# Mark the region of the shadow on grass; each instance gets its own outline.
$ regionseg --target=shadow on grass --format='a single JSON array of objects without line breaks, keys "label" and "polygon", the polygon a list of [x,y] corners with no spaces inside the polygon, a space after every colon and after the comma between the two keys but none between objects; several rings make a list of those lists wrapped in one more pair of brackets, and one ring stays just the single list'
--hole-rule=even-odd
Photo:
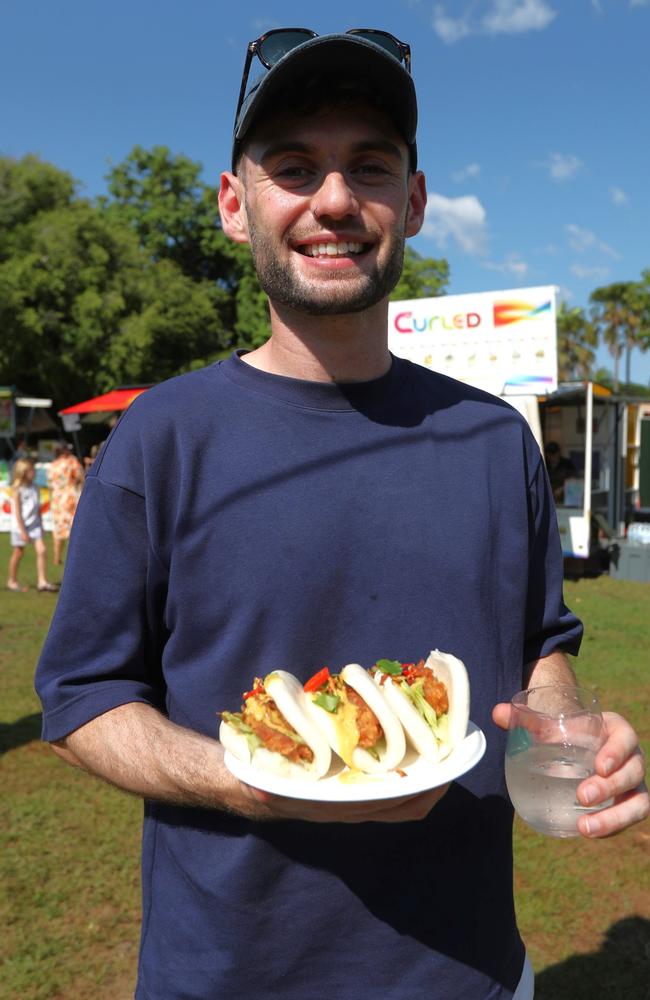
[{"label": "shadow on grass", "polygon": [[650,920],[639,917],[628,917],[617,922],[610,927],[599,951],[582,955],[577,955],[544,970],[535,977],[535,1000],[632,1000],[647,1000],[650,993]]},{"label": "shadow on grass", "polygon": [[0,723],[0,755],[32,741],[40,739],[41,733],[42,717],[41,713],[35,713],[24,717],[12,723]]}]

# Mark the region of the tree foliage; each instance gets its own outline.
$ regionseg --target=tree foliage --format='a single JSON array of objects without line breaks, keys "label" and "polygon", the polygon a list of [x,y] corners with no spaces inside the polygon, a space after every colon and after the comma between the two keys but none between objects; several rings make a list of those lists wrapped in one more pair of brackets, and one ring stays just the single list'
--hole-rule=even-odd
[{"label": "tree foliage", "polygon": [[580,307],[569,308],[565,302],[561,302],[556,317],[557,331],[558,381],[580,380],[588,378],[595,359],[595,348],[598,342],[598,330]]},{"label": "tree foliage", "polygon": [[[168,158],[169,184],[165,187],[160,154],[156,154],[157,185],[163,192],[158,203],[153,181],[123,203],[102,199],[94,203],[77,196],[73,179],[55,167],[30,156],[21,161],[0,160],[0,216],[6,223],[0,250],[0,322],[4,331],[0,348],[0,382],[17,385],[24,391],[52,395],[60,407],[120,384],[155,382],[228,353],[234,341],[232,278],[233,267],[229,257],[210,245],[206,192],[178,180],[191,175],[191,165]],[[188,217],[184,230],[179,221],[183,212]],[[212,229],[217,230],[214,211],[211,216]],[[168,189],[178,194],[179,208]],[[200,272],[213,268],[209,279]],[[131,163],[126,161],[121,178]]]},{"label": "tree foliage", "polygon": [[630,363],[631,351],[636,347],[644,351],[650,349],[650,271],[645,271],[640,282],[621,282],[598,288],[593,291],[590,297],[592,304],[592,319],[611,354],[614,362],[614,374],[613,383],[614,391],[618,391],[620,382],[619,371],[621,358],[625,353],[627,361],[625,382],[630,382]]},{"label": "tree foliage", "polygon": [[28,155],[19,161],[9,157],[0,157],[0,262],[21,249],[15,245],[15,238],[20,233],[21,227],[39,213],[70,205],[75,194],[76,184],[70,175],[50,164],[43,162],[33,155]]},{"label": "tree foliage", "polygon": [[449,280],[449,266],[447,260],[422,257],[419,253],[407,245],[405,251],[403,268],[400,280],[391,296],[391,300],[397,301],[442,295],[446,290]]}]

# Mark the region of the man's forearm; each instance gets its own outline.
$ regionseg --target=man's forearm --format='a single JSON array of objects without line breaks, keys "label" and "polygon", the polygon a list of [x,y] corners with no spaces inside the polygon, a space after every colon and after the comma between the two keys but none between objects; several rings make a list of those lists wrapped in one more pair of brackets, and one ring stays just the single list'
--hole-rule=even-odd
[{"label": "man's forearm", "polygon": [[524,670],[524,683],[527,688],[553,684],[576,684],[575,674],[566,655],[560,651],[556,651],[545,657],[527,664]]},{"label": "man's forearm", "polygon": [[255,811],[252,799],[247,807],[241,793],[241,787],[224,767],[222,747],[217,741],[172,723],[153,707],[142,703],[129,703],[109,711],[69,734],[65,739],[52,744],[53,748],[66,762],[96,775],[124,790],[146,798],[187,805],[231,810],[248,813]]}]

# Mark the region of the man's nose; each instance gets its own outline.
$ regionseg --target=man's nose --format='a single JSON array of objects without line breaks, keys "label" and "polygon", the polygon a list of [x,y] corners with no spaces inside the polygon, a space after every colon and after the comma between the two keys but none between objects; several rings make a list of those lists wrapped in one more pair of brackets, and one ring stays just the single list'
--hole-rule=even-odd
[{"label": "man's nose", "polygon": [[314,195],[312,208],[315,218],[330,217],[336,219],[357,214],[359,210],[359,205],[355,195],[343,174],[339,171],[331,171],[325,175],[320,186]]}]

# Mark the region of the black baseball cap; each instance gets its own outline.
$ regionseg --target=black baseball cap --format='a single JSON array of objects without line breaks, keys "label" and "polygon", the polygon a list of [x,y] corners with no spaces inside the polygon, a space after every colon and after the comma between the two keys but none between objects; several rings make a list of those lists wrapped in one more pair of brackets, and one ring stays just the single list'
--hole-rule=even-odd
[{"label": "black baseball cap", "polygon": [[[253,82],[249,81],[237,112],[233,136],[232,167],[235,171],[241,148],[252,128],[262,116],[275,110],[274,103],[280,94],[294,88],[311,77],[357,79],[361,84],[375,94],[408,146],[412,170],[416,170],[417,162],[416,131],[417,127],[417,99],[412,76],[402,61],[381,45],[358,33],[342,33],[310,37],[286,51],[270,68],[262,67],[263,71]],[[247,69],[250,64],[250,54],[247,60]]]}]

